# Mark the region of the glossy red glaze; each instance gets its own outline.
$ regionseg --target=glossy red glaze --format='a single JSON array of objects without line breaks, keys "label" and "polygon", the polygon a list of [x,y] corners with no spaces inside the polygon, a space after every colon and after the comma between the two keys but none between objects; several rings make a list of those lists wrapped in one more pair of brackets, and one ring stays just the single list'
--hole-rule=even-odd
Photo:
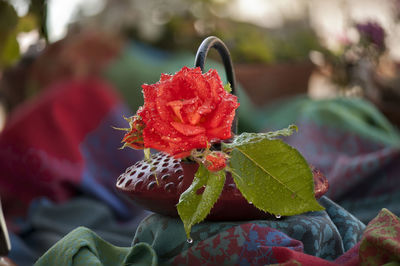
[{"label": "glossy red glaze", "polygon": [[[165,215],[176,217],[178,216],[176,208],[180,195],[189,187],[193,180],[194,175],[198,168],[198,163],[182,161],[161,153],[158,153],[150,162],[140,161],[130,167],[118,178],[116,186],[118,190],[129,196],[132,200],[148,210]],[[246,201],[237,188],[232,178],[230,173],[227,173],[224,188],[220,197],[207,217],[206,220],[246,220],[272,218],[271,215],[260,210]],[[320,196],[324,195],[321,190]]]}]

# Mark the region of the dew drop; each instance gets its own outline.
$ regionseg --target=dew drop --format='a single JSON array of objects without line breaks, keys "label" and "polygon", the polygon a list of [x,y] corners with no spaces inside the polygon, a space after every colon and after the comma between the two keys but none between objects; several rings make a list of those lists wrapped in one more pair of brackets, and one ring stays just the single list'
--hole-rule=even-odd
[{"label": "dew drop", "polygon": [[282,215],[278,214],[274,216],[278,219],[282,218],[281,217],[281,216]]},{"label": "dew drop", "polygon": [[249,202],[249,204],[254,204],[251,202]]},{"label": "dew drop", "polygon": [[193,242],[193,240],[194,239],[191,238],[187,239],[187,242],[190,244],[194,243]]}]

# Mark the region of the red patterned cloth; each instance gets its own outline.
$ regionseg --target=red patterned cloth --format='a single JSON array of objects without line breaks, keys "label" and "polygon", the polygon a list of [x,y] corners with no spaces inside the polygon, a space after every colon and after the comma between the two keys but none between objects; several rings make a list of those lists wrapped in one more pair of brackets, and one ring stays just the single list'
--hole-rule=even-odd
[{"label": "red patterned cloth", "polygon": [[368,225],[364,233],[359,250],[359,257],[361,265],[382,265],[391,262],[400,262],[400,219],[387,209],[383,209]]},{"label": "red patterned cloth", "polygon": [[[113,190],[114,183],[119,174],[127,167],[140,158],[135,152],[118,151],[123,133],[112,129],[111,126],[125,126],[122,116],[129,113],[123,113],[121,101],[118,95],[110,85],[97,78],[90,78],[83,80],[69,80],[53,85],[37,98],[22,105],[11,114],[3,131],[0,136],[0,194],[6,218],[25,214],[28,206],[33,199],[40,197],[46,197],[54,201],[59,202],[67,200],[78,191],[88,192],[100,198],[106,198],[105,201],[116,208],[121,201]],[[125,214],[130,211],[125,210]]]}]

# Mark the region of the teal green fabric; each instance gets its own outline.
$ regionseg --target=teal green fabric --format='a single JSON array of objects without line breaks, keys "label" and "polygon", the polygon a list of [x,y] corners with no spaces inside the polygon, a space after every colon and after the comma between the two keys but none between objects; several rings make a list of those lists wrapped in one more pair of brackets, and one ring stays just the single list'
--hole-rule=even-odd
[{"label": "teal green fabric", "polygon": [[248,108],[247,110],[254,114],[243,116],[251,121],[247,122],[257,131],[262,131],[266,129],[280,129],[285,127],[289,124],[294,124],[305,121],[311,121],[319,125],[327,125],[332,128],[348,131],[358,135],[383,144],[391,146],[400,146],[400,136],[398,131],[374,105],[367,101],[359,98],[339,98],[320,100],[313,100],[303,94],[298,96],[281,100],[273,103],[263,108]]},{"label": "teal green fabric", "polygon": [[41,257],[35,264],[37,266],[45,266],[52,265],[65,266],[69,265],[73,266],[100,265],[109,266],[120,265],[158,265],[157,256],[152,248],[147,243],[141,243],[132,247],[123,248],[114,246],[105,241],[92,231],[84,227],[78,227],[58,242]]},{"label": "teal green fabric", "polygon": [[325,124],[329,123],[330,126],[336,128],[349,131],[374,141],[388,145],[400,145],[400,136],[398,132],[388,120],[369,102],[359,98],[337,98],[330,100],[323,100],[315,101],[309,100],[305,103],[302,115],[319,124]]}]

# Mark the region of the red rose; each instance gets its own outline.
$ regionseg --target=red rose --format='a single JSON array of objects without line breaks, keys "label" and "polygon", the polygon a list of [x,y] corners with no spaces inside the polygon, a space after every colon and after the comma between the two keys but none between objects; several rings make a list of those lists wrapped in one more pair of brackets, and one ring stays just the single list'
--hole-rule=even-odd
[{"label": "red rose", "polygon": [[217,151],[211,153],[205,157],[204,164],[209,171],[214,172],[219,171],[225,168],[226,166],[227,157],[226,156],[223,152],[219,152]]},{"label": "red rose", "polygon": [[154,148],[174,156],[180,158],[190,155],[191,149],[206,148],[211,143],[230,138],[231,136],[231,127],[235,114],[235,109],[240,105],[237,101],[237,97],[227,92],[224,88],[220,78],[216,70],[211,70],[203,75],[200,68],[193,68],[184,67],[174,75],[162,74],[160,79],[157,83],[149,85],[142,85],[145,102],[143,108],[136,113],[141,117],[146,126],[143,131],[144,147]]}]

